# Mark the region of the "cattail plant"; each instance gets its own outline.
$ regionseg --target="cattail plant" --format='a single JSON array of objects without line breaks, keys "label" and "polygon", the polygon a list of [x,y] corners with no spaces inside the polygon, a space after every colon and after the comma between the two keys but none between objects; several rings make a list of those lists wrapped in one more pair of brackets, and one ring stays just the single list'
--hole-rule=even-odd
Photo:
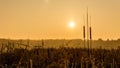
[{"label": "cattail plant", "polygon": [[[90,18],[90,25],[89,29],[90,33],[90,50],[92,49],[92,32],[91,21],[91,15]],[[91,52],[92,51],[90,51],[90,52]]]},{"label": "cattail plant", "polygon": [[85,45],[86,39],[85,41],[86,36],[85,33],[86,35],[85,28],[85,21],[83,16],[84,23],[83,28],[83,32],[84,44],[84,48],[85,50],[85,46],[86,44]]}]

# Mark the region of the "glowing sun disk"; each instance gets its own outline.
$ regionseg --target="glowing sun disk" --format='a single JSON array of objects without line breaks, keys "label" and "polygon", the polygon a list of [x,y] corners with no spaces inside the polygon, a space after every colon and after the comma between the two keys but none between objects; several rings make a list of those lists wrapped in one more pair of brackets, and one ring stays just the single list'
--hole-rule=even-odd
[{"label": "glowing sun disk", "polygon": [[75,22],[71,21],[70,23],[69,21],[69,26],[70,28],[74,28],[75,26]]}]

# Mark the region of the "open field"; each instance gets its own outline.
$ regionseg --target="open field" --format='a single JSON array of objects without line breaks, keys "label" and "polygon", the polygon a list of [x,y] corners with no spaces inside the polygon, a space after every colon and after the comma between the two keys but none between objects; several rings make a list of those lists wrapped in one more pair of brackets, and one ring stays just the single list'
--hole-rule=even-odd
[{"label": "open field", "polygon": [[[88,51],[86,48],[85,50],[81,48],[62,48],[56,49],[52,48],[46,49],[39,48],[30,50],[20,49],[16,49],[13,51],[5,53],[0,54],[0,66],[1,66],[0,68],[6,68],[4,67],[11,68],[18,68],[16,67],[21,68],[84,68],[88,66],[88,68],[92,68],[94,66],[100,68],[104,67],[105,68],[119,68],[120,66],[120,49],[114,50],[97,49],[95,49],[91,50],[91,54],[92,55],[88,56]],[[32,66],[32,67],[29,66],[33,65]]]},{"label": "open field", "polygon": [[[1,46],[0,63],[0,68],[35,68],[87,68],[85,67],[92,68],[103,68],[101,67],[108,68],[120,68],[120,47],[116,46],[119,44],[119,40],[113,41],[104,41],[100,40],[96,41],[93,41],[93,45],[97,47],[97,44],[99,48],[93,48],[88,50],[87,47],[85,50],[82,45],[83,45],[83,41],[81,40],[43,40],[37,41],[33,40],[29,40],[29,43],[28,40],[22,40],[20,43],[20,40],[1,40]],[[110,48],[104,48],[105,45],[110,46]],[[112,48],[112,47],[114,44],[116,48]],[[75,47],[70,47],[74,45]],[[82,46],[78,47],[77,46],[81,45]],[[60,46],[57,46],[58,45]]]},{"label": "open field", "polygon": [[[2,45],[4,46],[8,45],[11,46],[15,46],[12,48],[21,48],[19,47],[24,48],[25,48],[25,45],[28,45],[28,49],[31,49],[38,46],[39,47],[43,45],[44,45],[44,48],[58,48],[63,47],[78,48],[83,48],[84,47],[84,41],[80,39],[74,39],[70,40],[64,39],[54,39],[40,40],[28,40],[30,39],[25,40],[19,39],[21,40],[16,40],[4,39],[0,39],[0,49]],[[93,40],[92,43],[92,48],[100,48],[101,47],[103,49],[115,49],[119,47],[120,45],[120,39],[116,40],[105,40],[99,39],[97,40]],[[88,45],[85,46],[86,48],[87,46]]]}]

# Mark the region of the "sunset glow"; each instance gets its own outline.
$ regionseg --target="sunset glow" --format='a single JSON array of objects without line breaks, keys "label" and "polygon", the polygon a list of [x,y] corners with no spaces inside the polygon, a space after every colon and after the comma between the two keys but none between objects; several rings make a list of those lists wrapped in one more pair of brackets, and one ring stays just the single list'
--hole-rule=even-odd
[{"label": "sunset glow", "polygon": [[[100,38],[105,39],[109,38],[112,39],[116,39],[120,37],[120,0],[78,0],[0,0],[0,38],[13,38],[17,39],[22,38],[26,39],[29,38],[33,39],[50,38],[71,38],[69,39],[78,38],[83,38],[82,35],[84,21],[83,20],[83,15],[85,18],[85,24],[86,22],[86,8],[88,5],[88,12],[90,17],[91,15],[91,22],[93,33],[92,32],[93,38],[93,39],[97,39]],[[74,28],[73,32],[72,33],[71,30],[69,29],[73,29]],[[69,33],[68,35],[68,32],[71,32],[71,36]]]}]

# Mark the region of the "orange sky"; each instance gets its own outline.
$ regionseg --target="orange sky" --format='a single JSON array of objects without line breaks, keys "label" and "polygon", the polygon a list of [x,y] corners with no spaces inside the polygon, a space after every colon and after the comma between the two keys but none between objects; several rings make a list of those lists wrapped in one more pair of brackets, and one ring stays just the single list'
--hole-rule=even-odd
[{"label": "orange sky", "polygon": [[[120,0],[0,0],[0,38],[4,38],[19,39],[19,38],[26,39],[48,39],[53,38],[51,39],[62,38],[73,39],[78,38],[82,39],[83,37],[82,35],[83,17],[86,13],[86,8],[88,5],[89,11],[89,15],[91,15],[92,19],[93,39],[103,38],[104,39],[110,38],[111,39],[115,39],[120,38]],[[68,27],[68,24],[70,21],[74,21],[76,25],[73,30]]]}]

